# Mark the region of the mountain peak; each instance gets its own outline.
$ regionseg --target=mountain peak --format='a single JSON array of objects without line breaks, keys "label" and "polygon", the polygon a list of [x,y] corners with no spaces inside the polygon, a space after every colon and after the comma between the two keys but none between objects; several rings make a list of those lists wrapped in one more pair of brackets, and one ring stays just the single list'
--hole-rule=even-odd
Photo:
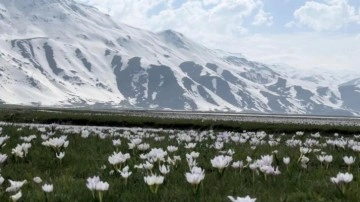
[{"label": "mountain peak", "polygon": [[159,35],[163,37],[166,42],[175,46],[179,48],[185,48],[186,50],[186,45],[184,41],[185,37],[180,33],[176,31],[169,29],[168,29],[161,32],[159,32]]}]

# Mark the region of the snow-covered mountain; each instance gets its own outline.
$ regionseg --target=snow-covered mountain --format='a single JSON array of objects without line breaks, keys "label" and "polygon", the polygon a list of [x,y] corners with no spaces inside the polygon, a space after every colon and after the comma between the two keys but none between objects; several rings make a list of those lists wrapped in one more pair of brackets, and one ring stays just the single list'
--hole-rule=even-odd
[{"label": "snow-covered mountain", "polygon": [[243,55],[230,53],[219,50],[212,50],[190,40],[180,33],[171,30],[155,33],[116,22],[108,15],[101,13],[97,9],[68,0],[0,0],[0,103],[51,106],[91,106],[97,108],[104,107],[191,110],[200,110],[279,113],[324,114],[349,115],[360,114],[360,79],[350,81],[336,80],[334,75],[297,75],[282,71],[280,65],[268,65],[248,60]]}]

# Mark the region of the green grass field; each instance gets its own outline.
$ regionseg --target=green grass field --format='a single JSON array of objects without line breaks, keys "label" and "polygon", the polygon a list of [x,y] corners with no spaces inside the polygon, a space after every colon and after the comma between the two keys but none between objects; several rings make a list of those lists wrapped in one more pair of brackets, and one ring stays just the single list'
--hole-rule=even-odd
[{"label": "green grass field", "polygon": [[[57,127],[55,137],[66,135],[70,145],[63,149],[65,156],[61,161],[55,157],[54,151],[44,145],[41,136],[47,133],[52,127],[43,127],[13,126],[3,126],[1,136],[9,135],[9,139],[5,141],[6,145],[0,148],[0,153],[9,155],[7,159],[1,166],[1,176],[6,180],[1,186],[0,201],[9,201],[10,195],[15,194],[4,191],[9,185],[8,179],[21,181],[26,179],[27,183],[21,188],[22,196],[18,201],[94,201],[99,201],[92,197],[91,191],[85,186],[87,177],[99,176],[101,180],[109,183],[109,190],[104,193],[103,201],[230,201],[227,196],[248,196],[264,202],[277,201],[357,201],[360,197],[360,181],[359,158],[350,170],[355,178],[347,186],[344,194],[329,179],[336,176],[338,172],[344,172],[348,169],[343,160],[343,156],[350,156],[359,157],[359,153],[355,152],[352,147],[359,144],[357,136],[335,137],[331,135],[319,137],[312,137],[309,132],[301,136],[290,133],[282,136],[278,133],[273,135],[261,133],[239,133],[231,132],[226,135],[217,131],[180,131],[131,129],[125,130],[112,128],[108,129],[84,127],[79,128]],[[135,138],[140,138],[152,148],[161,148],[165,151],[169,145],[177,146],[179,150],[173,153],[168,152],[166,157],[181,156],[181,161],[174,166],[170,166],[170,172],[156,194],[152,193],[144,181],[145,171],[133,167],[145,162],[139,155],[148,153],[151,149],[144,151],[129,148],[128,143]],[[280,168],[281,174],[277,176],[265,176],[259,169],[255,172],[246,167],[240,171],[231,167],[231,162],[222,175],[212,165],[210,161],[216,156],[230,149],[235,152],[232,156],[233,162],[241,160],[246,165],[246,157],[251,157],[254,161],[264,155],[273,155],[272,166]],[[186,181],[185,174],[190,169],[186,160],[186,154],[194,151],[201,153],[196,161],[198,166],[205,170],[205,178],[201,183],[195,195],[192,186]],[[127,180],[127,184],[118,172],[113,170],[113,166],[109,163],[108,158],[115,151],[129,153],[131,157],[125,164],[130,167],[132,174]],[[12,153],[12,149],[24,142],[19,138],[35,134],[37,138],[31,141],[31,146],[25,158],[16,158]],[[298,160],[300,156],[300,145],[312,148],[312,152],[306,155],[310,160],[305,170]],[[328,169],[318,161],[317,157],[322,152],[332,155],[333,159]],[[45,195],[41,187],[45,183],[53,184],[55,191]],[[329,140],[344,141],[344,148],[330,145]],[[293,147],[287,146],[286,141],[291,140],[298,140],[299,145]],[[230,137],[243,137],[247,141],[242,143],[234,142]],[[121,139],[121,146],[115,148],[111,142],[115,139]],[[191,149],[184,148],[187,142],[197,143],[195,148]],[[223,142],[224,147],[220,149],[213,148],[214,142]],[[283,156],[291,159],[288,169],[282,161]],[[43,180],[42,184],[37,184],[32,180],[37,175]],[[152,173],[160,174],[156,161]],[[80,136],[85,131],[89,131],[90,135],[87,139]],[[166,165],[170,164],[165,161],[160,163]],[[272,154],[276,150],[278,154]]]}]

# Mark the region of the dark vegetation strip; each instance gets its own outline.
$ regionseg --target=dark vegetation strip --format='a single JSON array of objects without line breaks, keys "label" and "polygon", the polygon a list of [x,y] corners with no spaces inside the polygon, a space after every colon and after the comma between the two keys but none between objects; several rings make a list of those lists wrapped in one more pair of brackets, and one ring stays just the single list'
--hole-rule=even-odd
[{"label": "dark vegetation strip", "polygon": [[360,126],[345,126],[301,124],[277,123],[241,122],[235,121],[213,120],[169,118],[163,118],[144,116],[136,116],[136,115],[108,112],[99,112],[78,110],[47,110],[49,111],[24,108],[4,108],[0,110],[0,121],[18,123],[31,123],[50,124],[55,123],[59,124],[76,125],[102,126],[121,127],[146,127],[153,128],[176,129],[210,130],[210,129],[218,131],[222,130],[242,132],[243,131],[264,131],[268,133],[294,133],[298,131],[310,132],[312,133],[319,132],[323,134],[331,135],[335,133],[346,134],[350,135],[355,134],[360,134]]}]

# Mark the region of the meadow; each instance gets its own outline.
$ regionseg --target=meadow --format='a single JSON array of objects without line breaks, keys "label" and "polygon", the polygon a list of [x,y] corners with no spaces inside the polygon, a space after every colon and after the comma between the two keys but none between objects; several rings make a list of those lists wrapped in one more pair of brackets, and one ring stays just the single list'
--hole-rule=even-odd
[{"label": "meadow", "polygon": [[292,133],[275,133],[243,131],[196,130],[104,127],[48,124],[49,125],[2,123],[0,131],[0,147],[1,182],[0,201],[208,201],[357,201],[360,197],[359,186],[360,172],[359,168],[360,136],[356,135],[328,134],[314,133],[300,131]]}]

